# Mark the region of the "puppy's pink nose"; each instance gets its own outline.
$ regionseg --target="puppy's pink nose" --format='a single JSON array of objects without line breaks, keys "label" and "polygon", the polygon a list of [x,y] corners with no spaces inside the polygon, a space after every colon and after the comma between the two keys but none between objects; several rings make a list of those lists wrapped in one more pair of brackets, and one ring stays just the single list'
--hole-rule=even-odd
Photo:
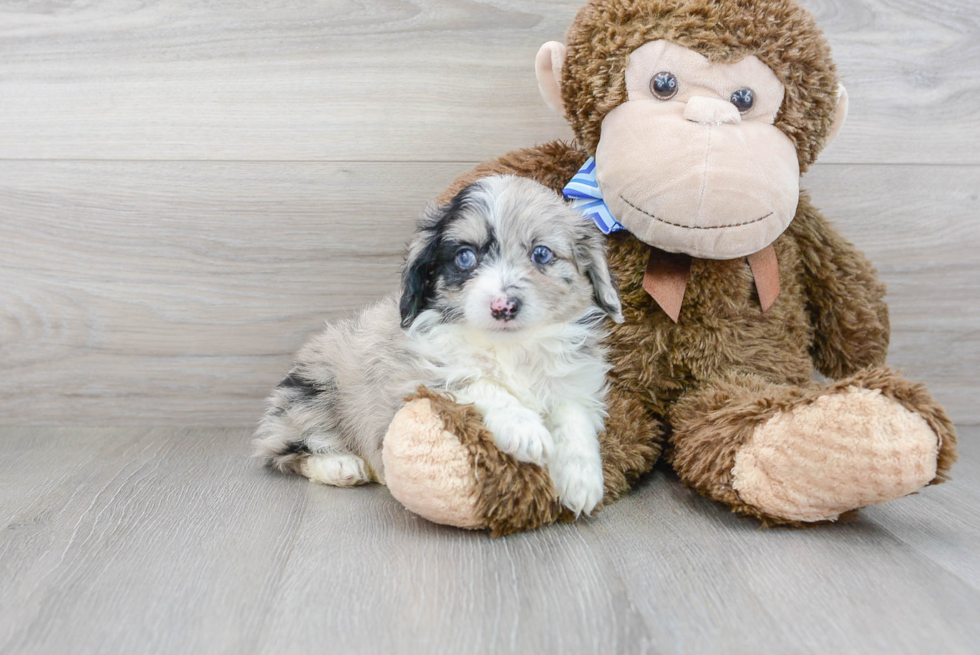
[{"label": "puppy's pink nose", "polygon": [[497,320],[509,321],[514,319],[519,312],[520,304],[519,299],[500,296],[492,298],[490,305],[492,316]]}]

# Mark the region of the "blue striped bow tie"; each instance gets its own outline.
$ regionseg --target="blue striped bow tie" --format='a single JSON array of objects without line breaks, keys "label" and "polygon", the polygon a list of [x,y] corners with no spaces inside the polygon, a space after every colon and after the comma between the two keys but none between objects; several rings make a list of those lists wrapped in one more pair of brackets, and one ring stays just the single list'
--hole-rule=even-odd
[{"label": "blue striped bow tie", "polygon": [[590,157],[563,190],[563,195],[572,201],[572,207],[580,211],[588,218],[592,219],[603,233],[608,234],[625,229],[613,216],[604,200],[596,178],[596,166],[595,159]]}]

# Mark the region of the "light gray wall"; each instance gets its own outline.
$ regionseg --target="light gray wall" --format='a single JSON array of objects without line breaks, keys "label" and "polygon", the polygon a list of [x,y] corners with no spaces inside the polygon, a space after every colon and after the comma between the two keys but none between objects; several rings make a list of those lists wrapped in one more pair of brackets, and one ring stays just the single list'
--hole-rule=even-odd
[{"label": "light gray wall", "polygon": [[[317,326],[395,288],[401,249],[417,212],[458,174],[484,159],[543,140],[571,136],[567,127],[538,99],[532,57],[543,41],[561,38],[581,1],[344,0],[316,3],[204,3],[98,0],[77,6],[58,2],[0,5],[0,424],[241,426],[253,423],[263,409],[261,399],[287,369],[291,354]],[[929,385],[959,423],[977,423],[980,352],[980,9],[974,0],[807,0],[827,32],[851,99],[851,121],[804,182],[827,215],[876,262],[889,287],[894,332],[891,363]]]}]

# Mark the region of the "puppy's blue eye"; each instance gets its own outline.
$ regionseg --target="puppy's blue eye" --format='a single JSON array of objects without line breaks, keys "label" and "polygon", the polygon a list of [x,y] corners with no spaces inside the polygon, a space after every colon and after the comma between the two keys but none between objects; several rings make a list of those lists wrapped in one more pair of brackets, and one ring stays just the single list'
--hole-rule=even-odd
[{"label": "puppy's blue eye", "polygon": [[455,263],[460,269],[467,270],[473,268],[477,263],[477,258],[475,253],[472,249],[466,248],[461,250],[456,254]]},{"label": "puppy's blue eye", "polygon": [[532,253],[531,258],[534,263],[540,265],[547,265],[553,261],[553,253],[547,246],[537,246]]}]

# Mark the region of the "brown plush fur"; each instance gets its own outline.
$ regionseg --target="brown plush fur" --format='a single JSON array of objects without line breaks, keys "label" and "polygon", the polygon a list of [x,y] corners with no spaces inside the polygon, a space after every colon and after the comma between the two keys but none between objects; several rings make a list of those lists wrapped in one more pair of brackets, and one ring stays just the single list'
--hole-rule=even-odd
[{"label": "brown plush fur", "polygon": [[[701,493],[728,505],[735,512],[760,518],[765,525],[801,525],[797,522],[768,515],[741,502],[731,487],[731,470],[737,449],[754,429],[790,402],[813,402],[822,388],[809,382],[815,367],[827,376],[845,379],[822,391],[831,394],[856,382],[884,393],[921,415],[943,439],[937,483],[943,481],[955,457],[955,433],[947,416],[924,388],[886,370],[868,368],[884,364],[889,336],[885,288],[867,259],[828,225],[803,194],[795,221],[775,243],[783,289],[771,310],[762,314],[750,270],[745,260],[694,260],[679,324],[674,324],[641,287],[649,248],[627,232],[614,233],[607,244],[610,266],[619,283],[625,322],[613,328],[608,343],[612,365],[609,418],[602,442],[607,504],[624,493],[638,476],[651,469],[663,447],[682,480]],[[527,175],[559,192],[590,155],[567,144],[555,142],[512,153],[483,164],[457,180],[446,193],[451,195],[473,180],[496,173]],[[533,512],[509,519],[522,530],[551,521]],[[511,480],[484,480],[488,496],[508,493]],[[671,426],[670,444],[664,444],[661,419]],[[631,401],[645,406],[623,413]],[[730,403],[730,412],[714,411]],[[739,403],[757,408],[745,411]]]},{"label": "brown plush fur", "polygon": [[[446,430],[458,436],[473,462],[476,483],[477,513],[483,520],[483,526],[495,537],[533,529],[549,523],[574,520],[574,516],[558,502],[558,498],[547,472],[537,465],[522,463],[496,449],[491,433],[483,426],[480,414],[470,405],[457,405],[452,398],[420,388],[417,394],[405,400],[427,399]],[[651,420],[639,400],[614,392],[609,397],[610,418],[600,439],[604,471],[604,505],[623,495],[633,485],[640,474],[650,469],[660,456],[659,437],[659,423]]]},{"label": "brown plush fur", "polygon": [[679,476],[704,496],[726,503],[735,513],[760,518],[765,525],[802,525],[798,522],[767,515],[741,500],[732,485],[732,471],[738,450],[751,436],[754,430],[780,412],[788,412],[802,405],[809,405],[824,395],[844,392],[854,387],[881,391],[884,396],[896,401],[910,411],[919,413],[942,440],[937,475],[932,484],[943,482],[955,458],[956,437],[952,426],[942,409],[920,385],[914,384],[887,368],[870,368],[826,386],[813,382],[801,386],[776,384],[752,374],[732,374],[723,376],[681,398],[671,409],[676,446],[667,457]]},{"label": "brown plush fur", "polygon": [[603,462],[604,490],[603,506],[622,496],[636,481],[640,476],[652,468],[661,455],[664,432],[661,422],[645,407],[641,399],[613,380],[607,398],[609,416],[605,423],[605,430],[599,437]]},{"label": "brown plush fur", "polygon": [[495,537],[537,527],[560,520],[570,520],[574,517],[560,505],[557,494],[546,471],[534,464],[520,464],[512,457],[499,451],[494,444],[493,435],[483,426],[480,414],[470,405],[459,405],[451,398],[420,388],[417,394],[405,400],[410,401],[419,398],[429,399],[434,411],[442,422],[444,429],[458,436],[462,444],[467,450],[473,463],[475,473],[478,515],[484,518],[484,529],[489,529]]},{"label": "brown plush fur", "polygon": [[[757,517],[767,524],[796,524],[741,502],[731,485],[735,454],[755,428],[777,412],[854,385],[878,390],[924,418],[942,440],[936,484],[944,480],[955,457],[955,433],[946,414],[924,389],[883,368],[890,334],[884,288],[867,259],[831,228],[803,193],[794,223],[774,242],[779,262],[782,290],[774,305],[763,314],[747,261],[694,260],[679,323],[674,324],[641,287],[650,248],[625,231],[608,239],[609,264],[620,285],[625,323],[614,327],[608,342],[611,359],[609,417],[602,441],[607,503],[623,494],[639,475],[651,469],[663,449],[685,484],[743,514]],[[838,83],[826,42],[809,14],[791,0],[593,0],[580,11],[568,34],[568,59],[563,75],[563,94],[567,115],[578,137],[577,144],[554,142],[516,152],[483,164],[456,181],[443,196],[446,200],[468,183],[492,173],[509,173],[530,177],[559,192],[595,150],[603,117],[627,98],[623,79],[630,52],[648,41],[665,38],[693,49],[715,61],[734,61],[754,53],[776,73],[788,92],[775,124],[795,142],[802,170],[814,162],[832,125]],[[518,463],[498,453],[475,412],[442,399],[438,405],[444,420],[472,451],[482,486],[481,510],[494,534],[530,529],[568,516],[559,510],[550,481],[540,468]],[[839,381],[824,388],[810,381],[814,368]]]}]

